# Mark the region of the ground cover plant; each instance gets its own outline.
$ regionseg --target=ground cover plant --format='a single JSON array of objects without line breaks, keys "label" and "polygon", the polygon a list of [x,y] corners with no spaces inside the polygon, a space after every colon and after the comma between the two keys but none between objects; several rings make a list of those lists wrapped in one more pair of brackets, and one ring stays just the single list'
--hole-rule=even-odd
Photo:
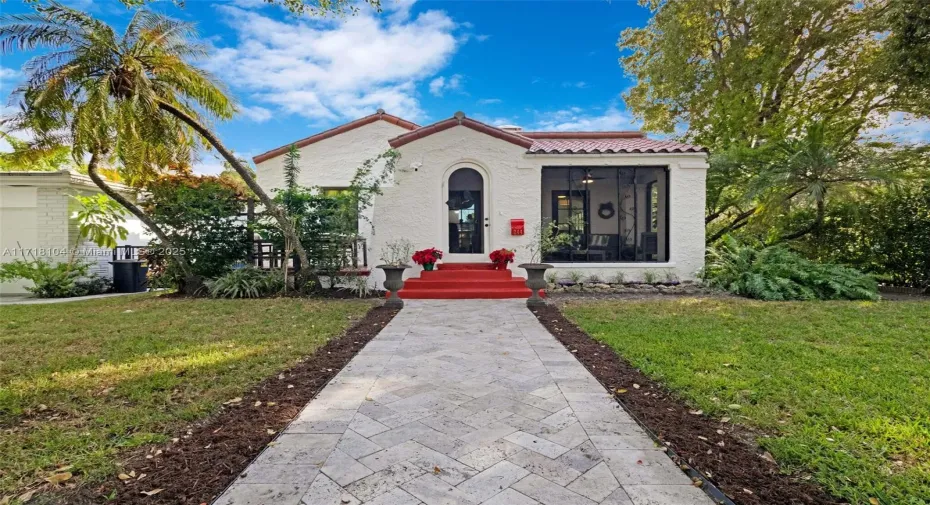
[{"label": "ground cover plant", "polygon": [[143,295],[63,304],[4,307],[0,337],[0,429],[0,500],[38,486],[50,487],[46,480],[72,476],[59,485],[97,482],[116,475],[119,452],[148,444],[169,441],[180,428],[210,415],[224,403],[241,396],[256,383],[296,363],[363,316],[371,304],[363,301],[329,301],[286,298],[255,300],[212,300]]},{"label": "ground cover plant", "polygon": [[732,237],[726,237],[716,246],[709,248],[707,263],[702,275],[708,286],[721,289],[736,295],[763,300],[878,300],[877,281],[853,268],[832,264],[821,264],[806,259],[781,246],[759,247],[742,243]]},{"label": "ground cover plant", "polygon": [[736,299],[689,299],[567,303],[562,312],[594,338],[612,347],[620,356],[689,402],[695,415],[701,414],[743,425],[759,434],[757,441],[784,470],[819,483],[828,493],[856,504],[926,504],[930,495],[930,333],[925,326],[930,314],[929,302],[844,302],[768,303]]}]

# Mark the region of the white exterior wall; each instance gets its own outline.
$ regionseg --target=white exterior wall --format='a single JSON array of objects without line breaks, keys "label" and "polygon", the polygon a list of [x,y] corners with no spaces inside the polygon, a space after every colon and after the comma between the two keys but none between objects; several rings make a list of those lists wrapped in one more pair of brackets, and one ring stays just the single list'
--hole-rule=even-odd
[{"label": "white exterior wall", "polygon": [[[77,206],[68,195],[93,195],[101,192],[94,187],[72,183],[72,175],[65,172],[50,173],[17,176],[13,174],[4,175],[0,189],[0,263],[21,259],[32,259],[33,255],[55,262],[66,262],[69,258],[69,249],[75,247],[78,235],[78,224],[72,217]],[[112,277],[111,254],[109,250],[102,250],[91,242],[85,241],[77,245],[83,259],[93,264],[89,271],[105,277]],[[149,240],[140,221],[133,216],[127,214],[124,225],[130,233],[126,240],[118,241],[120,245],[145,245]],[[29,280],[0,284],[0,294],[26,294],[25,286],[30,285]]]},{"label": "white exterior wall", "polygon": [[[299,163],[301,170],[298,183],[304,186],[334,188],[347,187],[362,162],[382,154],[390,149],[388,140],[410,131],[386,121],[377,121],[303,147],[299,148],[301,157]],[[284,187],[283,169],[285,154],[257,163],[257,182],[268,192]],[[374,206],[362,213],[368,220],[360,219],[359,226],[360,235],[368,240],[369,265],[373,266],[377,258],[372,259],[371,227],[368,223],[373,220]],[[376,174],[383,167],[383,163],[374,168]]]},{"label": "white exterior wall", "polygon": [[[540,172],[524,165],[523,156],[527,149],[458,125],[399,147],[401,157],[393,186],[384,190],[384,194],[377,198],[375,207],[373,249],[377,261],[386,242],[400,238],[411,240],[416,250],[433,246],[448,251],[448,209],[445,204],[448,198],[447,179],[456,168],[473,168],[484,176],[487,190],[483,192],[488,226],[484,241],[486,253],[482,257],[467,261],[489,261],[487,255],[490,251],[501,248],[524,248],[531,236],[510,236],[510,218],[522,218],[526,220],[527,230],[531,230],[539,219],[541,183]],[[383,279],[382,271],[372,271],[372,278],[380,284]],[[417,268],[408,269],[407,275],[417,276]]]},{"label": "white exterior wall", "polygon": [[[704,260],[704,227],[706,154],[529,155],[524,148],[459,125],[414,141],[397,148],[401,155],[393,184],[388,184],[369,211],[375,230],[361,226],[362,235],[368,237],[370,280],[380,288],[384,273],[374,268],[387,242],[402,238],[409,239],[417,250],[434,246],[448,252],[448,178],[455,169],[467,167],[477,170],[485,179],[485,216],[489,220],[484,242],[486,253],[480,257],[447,257],[447,261],[488,261],[487,252],[504,247],[517,250],[516,263],[530,261],[526,246],[541,218],[542,168],[576,166],[669,166],[670,257],[668,262],[614,263],[557,263],[557,270],[575,270],[608,278],[621,270],[628,280],[640,280],[645,270],[661,272],[671,268],[682,280],[694,279]],[[387,140],[408,131],[389,123],[379,121],[301,148],[301,183],[308,186],[345,187],[360,162],[388,150]],[[268,190],[283,186],[283,155],[258,164],[258,182]],[[513,217],[525,219],[526,235],[510,235],[510,221]],[[411,268],[406,276],[418,277],[417,268]],[[525,275],[524,271],[514,267],[516,275]],[[659,218],[664,218],[664,207]]]}]

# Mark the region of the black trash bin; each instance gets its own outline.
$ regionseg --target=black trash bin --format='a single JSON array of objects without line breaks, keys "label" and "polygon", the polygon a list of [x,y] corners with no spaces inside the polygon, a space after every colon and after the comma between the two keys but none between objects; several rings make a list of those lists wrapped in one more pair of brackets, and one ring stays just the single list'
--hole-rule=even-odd
[{"label": "black trash bin", "polygon": [[130,259],[128,260],[117,260],[109,262],[113,267],[113,282],[116,293],[126,293],[145,292],[147,289],[147,272],[148,268],[143,266],[143,261]]}]

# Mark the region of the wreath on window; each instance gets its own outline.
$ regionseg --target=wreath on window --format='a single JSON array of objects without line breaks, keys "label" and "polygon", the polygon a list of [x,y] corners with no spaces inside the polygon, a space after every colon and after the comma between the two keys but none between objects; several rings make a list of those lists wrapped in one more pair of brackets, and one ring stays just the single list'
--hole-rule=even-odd
[{"label": "wreath on window", "polygon": [[615,214],[615,210],[612,202],[600,203],[597,213],[603,219],[608,219],[612,218]]}]

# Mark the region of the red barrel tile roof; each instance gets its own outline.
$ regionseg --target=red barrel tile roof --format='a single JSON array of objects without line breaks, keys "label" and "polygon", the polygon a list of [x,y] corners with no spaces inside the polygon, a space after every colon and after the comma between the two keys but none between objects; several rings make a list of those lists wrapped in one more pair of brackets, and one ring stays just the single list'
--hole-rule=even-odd
[{"label": "red barrel tile roof", "polygon": [[528,153],[533,154],[604,154],[663,153],[692,153],[707,152],[706,148],[698,146],[665,140],[650,139],[641,134],[637,137],[632,135],[618,138],[603,138],[599,134],[607,132],[591,132],[590,136],[595,138],[586,137],[586,132],[580,132],[574,133],[573,138],[541,138],[532,132],[528,132],[523,135],[534,139],[533,145],[529,148]]}]

